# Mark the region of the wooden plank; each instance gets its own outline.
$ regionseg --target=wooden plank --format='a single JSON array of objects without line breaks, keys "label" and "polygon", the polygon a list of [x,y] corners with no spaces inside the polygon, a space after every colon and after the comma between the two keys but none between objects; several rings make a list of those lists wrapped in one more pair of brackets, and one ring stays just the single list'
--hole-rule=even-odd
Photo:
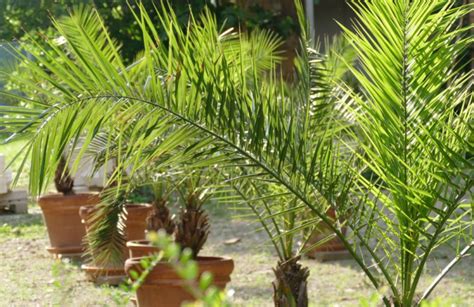
[{"label": "wooden plank", "polygon": [[14,190],[16,191],[11,191],[5,194],[0,194],[0,209],[5,210],[11,211],[18,214],[24,214],[28,213],[28,195],[26,190]]}]

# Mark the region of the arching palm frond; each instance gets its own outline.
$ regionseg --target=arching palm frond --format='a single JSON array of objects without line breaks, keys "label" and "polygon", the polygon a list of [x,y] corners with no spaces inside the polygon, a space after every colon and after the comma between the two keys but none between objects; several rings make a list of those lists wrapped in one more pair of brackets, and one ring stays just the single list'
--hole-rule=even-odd
[{"label": "arching palm frond", "polygon": [[[432,251],[452,238],[462,239],[464,245],[472,245],[472,238],[465,238],[463,234],[471,225],[470,210],[466,204],[466,197],[471,191],[473,183],[473,161],[465,156],[474,149],[469,141],[473,131],[472,72],[465,74],[458,69],[458,61],[463,51],[473,43],[473,38],[468,36],[469,27],[458,28],[459,19],[473,10],[473,5],[455,6],[455,1],[392,1],[356,2],[354,6],[359,18],[353,30],[344,29],[347,37],[358,54],[362,65],[361,69],[351,68],[360,86],[360,94],[352,94],[355,108],[353,113],[360,128],[353,134],[363,147],[363,161],[369,171],[379,179],[379,183],[375,184],[365,177],[359,176],[360,189],[367,189],[371,196],[366,202],[383,222],[367,224],[365,228],[371,238],[379,241],[373,253],[382,255],[377,265],[388,272],[397,272],[394,277],[389,278],[394,302],[403,306],[410,306],[417,298],[417,287],[426,263]],[[374,221],[367,215],[360,220]]]}]

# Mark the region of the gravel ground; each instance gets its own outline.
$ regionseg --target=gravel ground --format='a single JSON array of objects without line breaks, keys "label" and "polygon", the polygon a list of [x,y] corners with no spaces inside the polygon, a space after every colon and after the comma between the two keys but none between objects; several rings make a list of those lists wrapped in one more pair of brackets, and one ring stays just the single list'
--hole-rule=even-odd
[{"label": "gravel ground", "polygon": [[[98,287],[88,282],[77,264],[54,260],[45,250],[49,243],[38,207],[32,206],[28,215],[0,215],[0,257],[2,265],[0,267],[0,306],[114,306],[118,304],[113,298],[124,294],[118,288]],[[209,241],[201,255],[215,255],[232,257],[235,262],[235,269],[228,290],[233,293],[232,303],[237,306],[273,306],[271,299],[272,293],[271,282],[273,278],[272,267],[277,261],[264,234],[255,232],[251,224],[240,221],[230,221],[219,214],[212,217],[212,229]],[[371,296],[374,292],[353,260],[320,263],[312,260],[303,260],[304,264],[310,267],[309,294],[312,306],[354,306],[359,304],[360,300]],[[432,295],[437,299],[451,302],[458,306],[474,306],[474,262],[472,257],[463,260],[438,287]],[[426,282],[433,278],[429,273],[431,269],[435,270],[448,260],[442,257],[429,263]],[[233,245],[226,245],[222,242],[235,237],[242,238],[241,242]]]}]

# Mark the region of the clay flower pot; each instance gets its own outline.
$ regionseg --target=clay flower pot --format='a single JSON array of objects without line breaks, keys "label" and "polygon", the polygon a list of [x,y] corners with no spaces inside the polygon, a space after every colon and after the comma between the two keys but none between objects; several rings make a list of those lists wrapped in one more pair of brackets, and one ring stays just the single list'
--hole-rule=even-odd
[{"label": "clay flower pot", "polygon": [[[148,204],[127,204],[125,208],[127,212],[127,218],[125,224],[126,240],[145,240],[146,218],[149,213],[152,209],[152,206]],[[97,209],[93,206],[82,206],[79,211],[79,215],[82,222],[85,226],[86,232],[90,227],[89,219],[95,211]]]},{"label": "clay flower pot", "polygon": [[[347,250],[340,238],[335,237],[315,247],[306,253],[306,255],[311,258],[323,261],[343,259],[350,258],[350,255]],[[321,223],[319,227],[314,230],[307,242],[306,245],[310,246],[320,241],[325,239],[327,236],[332,234],[332,231],[326,226]],[[329,209],[326,214],[333,219],[336,219],[336,215],[334,209]],[[348,229],[344,228],[343,227],[342,231],[344,235]]]},{"label": "clay flower pot", "polygon": [[[127,215],[127,219],[125,222],[125,231],[127,240],[140,240],[145,238],[146,218],[149,213],[152,209],[152,206],[148,204],[127,204],[126,207]],[[92,258],[92,263],[82,265],[81,267],[86,273],[90,281],[92,281],[98,284],[103,284],[105,283],[113,285],[119,284],[125,276],[125,272],[122,265],[120,266],[98,266],[94,265],[94,261]],[[80,216],[87,232],[90,228],[90,225],[88,221],[97,208],[90,206],[82,206],[79,211]],[[125,246],[123,252],[124,256],[123,259],[128,258],[128,251]]]},{"label": "clay flower pot", "polygon": [[[138,306],[143,307],[180,307],[185,301],[192,302],[196,299],[185,289],[186,283],[177,274],[172,266],[166,262],[161,262],[154,267],[152,271],[147,277],[142,285],[137,289],[137,296]],[[213,285],[223,290],[230,281],[230,276],[234,268],[234,263],[232,259],[217,257],[198,257],[197,260],[200,276],[203,272],[210,272],[213,276]],[[140,264],[141,257],[128,259],[125,264],[125,270],[130,278],[132,270],[139,273],[143,270]]]},{"label": "clay flower pot", "polygon": [[55,256],[79,256],[84,250],[82,243],[85,235],[85,230],[78,212],[80,207],[86,205],[93,206],[101,202],[97,193],[83,193],[70,195],[56,194],[42,196],[38,199],[38,203],[42,210],[50,241],[51,247],[46,249]]},{"label": "clay flower pot", "polygon": [[152,245],[150,241],[148,240],[133,240],[127,242],[126,245],[128,249],[129,253],[129,258],[145,257],[159,252],[159,248]]}]

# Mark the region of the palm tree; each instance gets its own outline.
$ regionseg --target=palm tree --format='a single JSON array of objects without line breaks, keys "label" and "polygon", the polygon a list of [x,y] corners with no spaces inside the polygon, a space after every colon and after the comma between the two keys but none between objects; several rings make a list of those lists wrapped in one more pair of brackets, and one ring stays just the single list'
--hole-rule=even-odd
[{"label": "palm tree", "polygon": [[[466,156],[473,148],[469,140],[472,136],[472,71],[464,74],[458,64],[462,54],[473,42],[473,37],[469,35],[470,27],[459,27],[459,20],[473,10],[473,5],[456,6],[456,1],[392,1],[355,3],[354,8],[359,17],[354,30],[345,29],[346,37],[357,51],[361,64],[361,69],[350,67],[360,86],[359,93],[350,93],[354,101],[353,111],[359,129],[352,134],[362,145],[363,153],[361,157],[367,169],[379,178],[377,184],[360,176],[359,186],[369,191],[370,196],[366,201],[366,207],[377,215],[383,226],[369,218],[366,231],[371,237],[384,239],[375,247],[368,250],[373,254],[380,254],[376,265],[383,271],[391,290],[391,299],[395,305],[409,306],[426,298],[436,283],[431,286],[422,294],[416,293],[418,284],[426,263],[433,250],[455,238],[467,248],[464,253],[473,245],[472,237],[463,237],[463,231],[469,228],[471,209],[465,203],[473,183],[472,171],[473,161]],[[389,275],[390,269],[398,273],[393,277]],[[380,232],[389,230],[390,237]],[[362,214],[361,221],[367,220]]]},{"label": "palm tree", "polygon": [[170,211],[168,207],[168,200],[170,196],[170,192],[167,188],[169,185],[166,178],[160,177],[154,179],[152,175],[152,182],[151,184],[154,196],[154,200],[152,202],[153,208],[152,213],[147,216],[147,231],[153,231],[157,232],[162,229],[169,235],[171,235],[175,232],[176,224],[173,216]]},{"label": "palm tree", "polygon": [[[1,108],[16,120],[2,119],[2,124],[31,138],[26,148],[32,155],[31,188],[37,193],[44,189],[66,146],[74,146],[78,138],[84,137],[83,153],[100,131],[112,131],[117,169],[110,179],[119,187],[126,186],[125,169],[130,177],[150,163],[200,168],[218,164],[229,172],[235,184],[248,201],[282,199],[283,194],[291,200],[290,211],[309,209],[315,215],[308,223],[322,222],[338,236],[374,286],[381,294],[386,305],[408,306],[421,303],[452,266],[451,263],[420,297],[416,290],[425,265],[433,251],[455,239],[467,247],[456,251],[458,256],[466,253],[472,245],[472,238],[463,235],[470,223],[464,219],[473,211],[463,198],[472,186],[472,162],[465,157],[472,149],[469,139],[472,135],[471,73],[462,75],[457,68],[457,57],[474,39],[462,36],[470,29],[459,27],[456,21],[474,9],[472,5],[454,6],[453,1],[392,0],[366,2],[354,5],[359,18],[354,31],[344,30],[360,59],[362,68],[349,67],[359,83],[359,88],[353,89],[325,76],[325,71],[317,68],[310,49],[304,47],[298,63],[298,79],[288,86],[272,68],[276,59],[272,55],[278,44],[270,34],[262,32],[244,38],[229,31],[219,34],[214,18],[209,14],[193,20],[185,31],[179,28],[172,13],[159,15],[169,38],[167,47],[160,44],[156,30],[143,7],[135,16],[143,31],[144,54],[133,66],[125,67],[118,57],[118,47],[111,40],[95,12],[84,12],[56,25],[68,45],[61,48],[50,42],[45,56],[37,53],[35,61],[27,61],[32,73],[44,82],[40,85],[21,79],[16,80],[36,94],[19,98],[27,108]],[[276,186],[280,192],[258,187],[262,181]],[[336,219],[332,219],[324,213],[330,207],[336,212]],[[342,227],[351,227],[351,236],[344,236]],[[302,28],[302,42],[307,47],[306,31]],[[128,147],[121,146],[126,131]]]}]

